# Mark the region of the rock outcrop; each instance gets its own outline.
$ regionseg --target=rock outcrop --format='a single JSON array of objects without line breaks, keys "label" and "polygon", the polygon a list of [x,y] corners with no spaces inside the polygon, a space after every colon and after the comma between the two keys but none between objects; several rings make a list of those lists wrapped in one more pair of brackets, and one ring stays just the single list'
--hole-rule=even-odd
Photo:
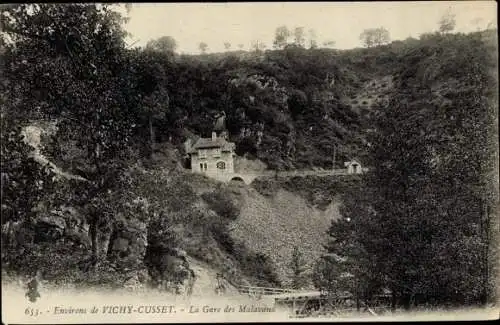
[{"label": "rock outcrop", "polygon": [[147,244],[147,223],[131,219],[129,220],[120,220],[116,222],[110,236],[107,252],[107,256],[109,260],[116,263],[120,268],[129,269],[133,269],[140,268],[145,257]]}]

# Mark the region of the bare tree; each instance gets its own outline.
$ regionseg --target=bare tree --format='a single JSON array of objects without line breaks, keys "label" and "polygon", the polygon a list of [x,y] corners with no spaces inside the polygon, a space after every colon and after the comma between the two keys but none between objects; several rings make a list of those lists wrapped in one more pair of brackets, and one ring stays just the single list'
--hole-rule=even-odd
[{"label": "bare tree", "polygon": [[381,27],[377,28],[365,29],[360,35],[360,39],[362,42],[364,46],[369,48],[375,46],[381,46],[379,45],[387,44],[390,40],[390,35],[388,31],[388,30],[383,27]]},{"label": "bare tree", "polygon": [[252,40],[251,48],[252,48],[257,52],[264,50],[266,47],[266,45],[262,42],[259,40],[254,40],[253,42]]},{"label": "bare tree", "polygon": [[375,46],[378,46],[389,43],[390,41],[390,35],[388,30],[383,27],[378,27],[380,28],[375,29],[375,37],[374,42],[375,40]]},{"label": "bare tree", "polygon": [[309,29],[309,44],[310,48],[317,48],[317,39],[316,31],[313,29]]},{"label": "bare tree", "polygon": [[451,8],[448,8],[448,9],[444,15],[440,18],[439,23],[439,31],[444,34],[448,33],[454,30],[456,23],[455,15],[451,10]]},{"label": "bare tree", "polygon": [[305,46],[304,27],[296,27],[294,30],[294,43],[298,46],[303,47]]}]

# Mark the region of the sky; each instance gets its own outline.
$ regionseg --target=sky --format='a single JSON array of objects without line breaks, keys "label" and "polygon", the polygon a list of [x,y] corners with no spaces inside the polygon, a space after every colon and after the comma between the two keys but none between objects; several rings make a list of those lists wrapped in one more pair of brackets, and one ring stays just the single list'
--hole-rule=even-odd
[{"label": "sky", "polygon": [[199,53],[198,43],[203,42],[208,43],[208,52],[217,52],[224,51],[224,42],[232,43],[232,49],[236,49],[238,44],[243,44],[246,50],[250,48],[253,41],[257,40],[266,44],[267,48],[271,48],[275,30],[278,26],[285,25],[290,29],[303,26],[307,34],[308,29],[315,29],[319,45],[328,40],[335,41],[335,48],[348,49],[360,46],[359,35],[364,29],[383,26],[389,31],[392,40],[402,40],[410,36],[417,38],[420,34],[437,30],[439,18],[449,9],[456,17],[456,32],[468,32],[486,28],[489,23],[497,26],[496,1],[417,1],[415,2],[262,2],[232,3],[134,3],[129,14],[130,21],[125,27],[132,35],[128,42],[138,46],[144,46],[149,40],[171,35],[177,42],[179,53]]}]

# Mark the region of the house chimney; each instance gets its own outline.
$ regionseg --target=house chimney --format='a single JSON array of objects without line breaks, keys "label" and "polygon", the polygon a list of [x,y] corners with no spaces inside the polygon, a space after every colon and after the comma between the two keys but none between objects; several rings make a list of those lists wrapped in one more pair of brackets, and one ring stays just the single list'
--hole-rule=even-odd
[{"label": "house chimney", "polygon": [[212,141],[215,141],[217,139],[217,135],[216,132],[212,132]]}]

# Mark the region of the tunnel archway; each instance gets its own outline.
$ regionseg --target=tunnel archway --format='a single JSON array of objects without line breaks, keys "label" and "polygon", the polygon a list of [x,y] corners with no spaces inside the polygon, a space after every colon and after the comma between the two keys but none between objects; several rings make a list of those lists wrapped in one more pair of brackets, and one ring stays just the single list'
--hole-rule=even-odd
[{"label": "tunnel archway", "polygon": [[231,182],[239,182],[244,183],[246,184],[245,180],[241,177],[239,176],[235,176],[231,178],[230,181]]}]

